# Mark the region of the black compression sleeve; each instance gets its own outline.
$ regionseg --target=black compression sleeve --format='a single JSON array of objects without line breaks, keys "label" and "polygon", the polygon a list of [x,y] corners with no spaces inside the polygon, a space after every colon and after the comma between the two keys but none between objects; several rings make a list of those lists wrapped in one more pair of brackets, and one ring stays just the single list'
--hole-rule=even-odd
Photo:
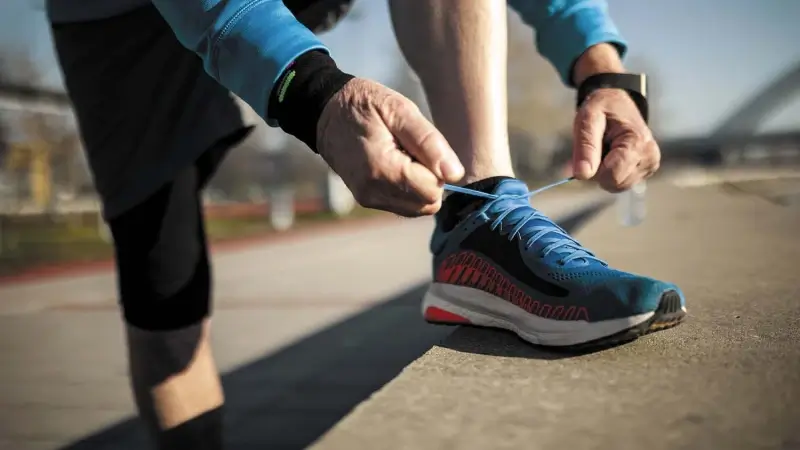
[{"label": "black compression sleeve", "polygon": [[317,152],[316,131],[318,121],[327,102],[349,81],[354,77],[339,70],[332,58],[324,51],[312,50],[298,57],[285,71],[273,88],[268,107],[270,118],[275,119],[284,131],[296,137],[310,147],[313,151]]}]

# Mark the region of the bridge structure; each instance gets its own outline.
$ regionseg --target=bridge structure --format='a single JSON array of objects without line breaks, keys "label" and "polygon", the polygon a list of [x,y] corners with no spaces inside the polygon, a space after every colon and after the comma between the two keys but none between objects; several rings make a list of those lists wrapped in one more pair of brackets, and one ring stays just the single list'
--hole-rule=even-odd
[{"label": "bridge structure", "polygon": [[800,91],[800,61],[792,67],[754,93],[732,113],[719,123],[709,135],[666,140],[660,143],[664,162],[678,162],[690,160],[714,164],[739,162],[749,159],[764,160],[787,159],[800,162],[800,130],[757,133],[759,126],[775,112],[793,100]]}]

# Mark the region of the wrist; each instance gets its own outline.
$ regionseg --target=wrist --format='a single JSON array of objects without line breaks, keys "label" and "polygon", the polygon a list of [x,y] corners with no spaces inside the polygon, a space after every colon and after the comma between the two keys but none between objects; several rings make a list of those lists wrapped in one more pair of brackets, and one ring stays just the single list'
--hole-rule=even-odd
[{"label": "wrist", "polygon": [[354,77],[339,70],[332,58],[325,51],[313,50],[301,55],[288,67],[275,84],[271,93],[268,108],[270,118],[276,120],[282,130],[296,137],[310,147],[313,151],[317,152],[316,137],[317,124],[326,104],[344,85]]},{"label": "wrist", "polygon": [[625,73],[625,69],[621,59],[619,50],[615,45],[608,43],[600,43],[589,48],[580,55],[573,66],[571,80],[574,86],[579,86],[590,76],[602,73]]}]

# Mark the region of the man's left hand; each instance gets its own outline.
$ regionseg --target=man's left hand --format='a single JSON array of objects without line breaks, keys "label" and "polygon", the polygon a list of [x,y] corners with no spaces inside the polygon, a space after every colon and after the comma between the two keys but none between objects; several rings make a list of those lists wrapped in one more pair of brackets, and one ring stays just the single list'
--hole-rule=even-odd
[{"label": "man's left hand", "polygon": [[[588,96],[577,113],[574,124],[573,172],[576,178],[585,180],[593,179],[604,189],[610,192],[620,192],[628,189],[638,182],[648,178],[658,170],[660,163],[660,150],[651,132],[630,96],[622,89],[599,89]],[[603,158],[603,142],[610,144],[610,152]]]}]

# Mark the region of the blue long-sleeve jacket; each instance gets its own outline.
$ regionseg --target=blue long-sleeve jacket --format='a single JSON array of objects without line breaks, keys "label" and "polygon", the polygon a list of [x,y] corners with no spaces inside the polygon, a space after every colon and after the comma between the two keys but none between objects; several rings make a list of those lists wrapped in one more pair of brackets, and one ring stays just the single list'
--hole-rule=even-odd
[{"label": "blue long-sleeve jacket", "polygon": [[599,43],[613,43],[624,56],[628,46],[610,16],[606,0],[508,0],[508,4],[517,11],[526,23],[536,30],[536,43],[538,52],[553,64],[565,84],[571,85],[571,69],[577,58],[588,48]]},{"label": "blue long-sleeve jacket", "polygon": [[[272,87],[287,65],[300,54],[313,49],[328,50],[308,29],[297,21],[281,0],[151,0],[167,21],[182,44],[200,56],[208,73],[254,108],[263,118],[267,118],[267,108]],[[624,52],[626,45],[609,15],[606,0],[508,0],[509,5],[521,14],[522,19],[535,29],[538,51],[554,65],[564,83],[568,85],[572,65],[579,55],[589,47],[602,42],[613,42]],[[145,0],[48,0],[48,14],[53,22],[106,17],[115,13],[112,9],[128,8]]]}]

